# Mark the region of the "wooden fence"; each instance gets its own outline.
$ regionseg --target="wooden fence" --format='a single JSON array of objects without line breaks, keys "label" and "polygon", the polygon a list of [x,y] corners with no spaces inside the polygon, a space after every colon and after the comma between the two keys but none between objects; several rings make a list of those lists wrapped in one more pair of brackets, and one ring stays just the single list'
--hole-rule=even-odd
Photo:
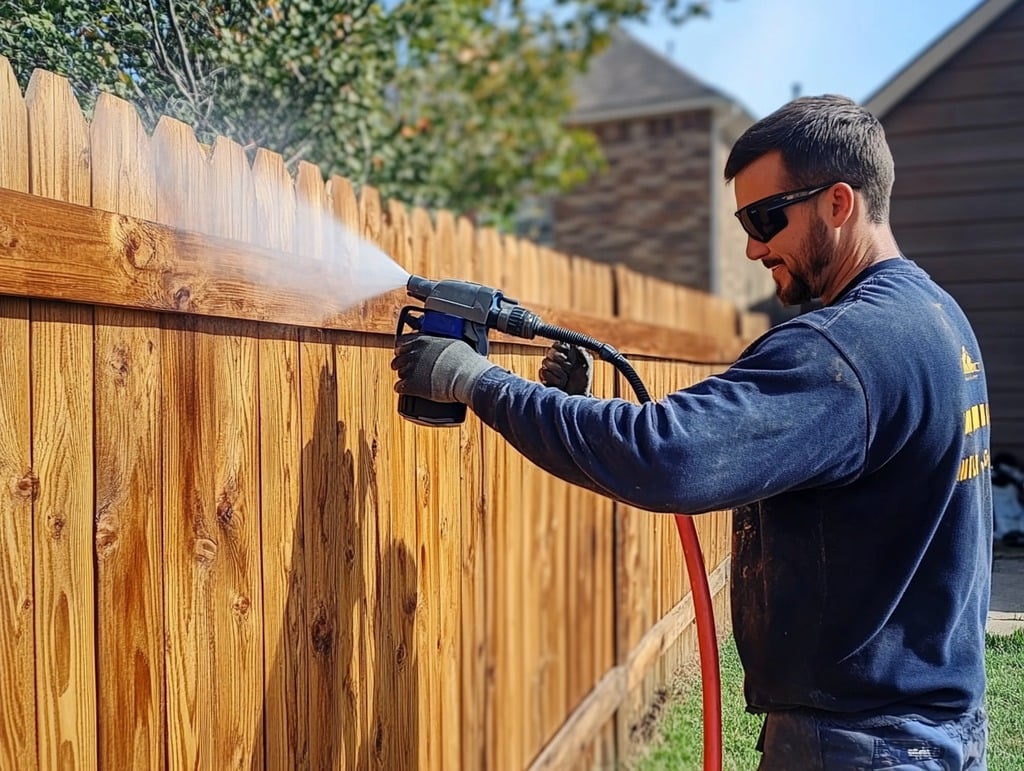
[{"label": "wooden fence", "polygon": [[[422,429],[397,417],[389,363],[400,290],[351,310],[341,298],[359,270],[351,242],[332,222],[364,235],[414,273],[465,278],[500,287],[539,310],[546,320],[583,329],[629,352],[655,396],[692,383],[731,359],[761,322],[714,298],[515,240],[447,214],[410,210],[301,163],[293,181],[279,156],[260,149],[251,165],[241,147],[225,139],[201,147],[188,127],[167,118],[149,136],[128,104],[104,96],[87,122],[64,79],[37,70],[23,96],[5,59],[0,57],[0,688],[0,769],[362,768],[489,769],[608,767],[627,751],[657,689],[693,651],[693,612],[672,519],[634,511],[555,480],[526,462],[472,416],[459,429]],[[719,513],[697,520],[722,627],[727,627],[728,520]],[[498,337],[493,360],[528,377],[536,371],[542,348]],[[622,390],[612,373],[598,367],[596,393],[610,397]]]}]

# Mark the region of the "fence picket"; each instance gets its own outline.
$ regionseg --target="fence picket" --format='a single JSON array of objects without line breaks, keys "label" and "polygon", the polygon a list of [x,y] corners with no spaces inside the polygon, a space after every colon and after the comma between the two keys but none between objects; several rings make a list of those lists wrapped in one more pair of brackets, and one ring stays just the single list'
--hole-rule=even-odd
[{"label": "fence picket", "polygon": [[[159,318],[154,314],[123,309],[97,308],[95,312],[96,382],[96,506],[97,604],[99,608],[122,608],[124,612],[99,612],[97,669],[100,733],[99,760],[103,768],[164,768],[165,760],[163,585],[160,554],[162,513],[160,408],[161,388]],[[156,188],[148,137],[132,105],[104,93],[96,104],[90,131],[92,162],[92,199],[94,207],[145,219],[155,218]],[[135,671],[135,688],[125,689],[119,681],[124,672]]]},{"label": "fence picket", "polygon": [[330,254],[332,247],[330,239],[327,193],[324,181],[318,167],[306,161],[300,161],[296,174],[295,185],[297,209],[295,246],[297,254],[317,259],[324,259]]},{"label": "fence picket", "polygon": [[[470,674],[463,658],[462,595],[460,586],[461,566],[464,553],[462,544],[463,518],[473,515],[463,507],[462,489],[468,482],[462,478],[461,446],[462,437],[470,420],[467,416],[467,421],[457,428],[434,432],[435,473],[441,474],[432,489],[436,527],[436,542],[439,553],[437,563],[439,640],[433,655],[438,661],[437,672],[441,706],[440,769],[460,768],[463,755],[462,696],[461,680]],[[432,274],[441,277],[460,275],[455,267],[458,258],[455,221],[448,212],[440,212],[437,217],[434,248],[429,250]],[[429,223],[424,214],[419,220],[424,229]]]},{"label": "fence picket", "polygon": [[164,116],[160,119],[151,137],[153,163],[157,176],[157,204],[156,221],[179,228],[207,233],[208,215],[210,207],[208,187],[208,167],[206,155],[196,140],[193,130],[184,123]]},{"label": "fence picket", "polygon": [[[462,753],[460,768],[484,768],[486,761],[486,735],[488,714],[493,711],[487,696],[488,690],[486,562],[489,558],[485,536],[485,519],[483,437],[484,425],[471,414],[460,430],[459,454],[461,475],[460,495],[462,554],[461,571],[453,580],[458,580],[461,591],[461,731]],[[447,236],[443,236],[438,269],[448,275],[465,275],[468,280],[480,282],[479,264],[480,260],[476,229],[467,218],[459,218],[455,225],[455,234],[450,267],[444,246]],[[446,233],[449,228],[447,217],[439,217],[439,233]]]},{"label": "fence picket", "polygon": [[[40,492],[34,504],[34,551],[37,723],[40,766],[53,767],[62,763],[85,769],[96,767],[95,605],[93,551],[93,516],[94,474],[92,450],[93,418],[92,369],[93,352],[92,337],[93,311],[92,307],[40,302],[31,304],[32,456]],[[37,69],[31,79],[25,97],[29,134],[29,185],[32,194],[85,205],[90,203],[89,148],[88,127],[67,80]]]},{"label": "fence picket", "polygon": [[0,580],[4,590],[0,604],[0,687],[5,696],[0,702],[0,768],[37,769],[35,653],[33,567],[33,517],[32,504],[37,484],[36,472],[31,468],[31,413],[29,303],[21,299],[0,298],[0,337],[4,342],[0,352],[0,371],[3,375],[0,391],[0,480],[7,493],[0,499]]},{"label": "fence picket", "polygon": [[[288,327],[263,326],[258,338],[259,384],[262,569],[265,698],[263,706],[265,768],[305,768],[309,761],[308,675],[306,601],[307,586],[302,513],[302,441],[300,415],[300,372],[298,331]],[[260,174],[255,175],[257,198],[262,184]],[[284,230],[277,230],[276,237],[282,237]]]},{"label": "fence picket", "polygon": [[[0,337],[4,342],[1,353],[3,381],[0,391],[0,479],[12,493],[0,498],[0,521],[9,523],[0,530],[0,583],[6,590],[0,603],[0,688],[6,696],[0,703],[0,767],[32,769],[37,768],[35,669],[34,665],[32,500],[34,472],[31,467],[29,352],[29,301],[3,297],[0,301]],[[8,60],[0,55],[0,186],[27,192],[29,184],[28,124],[26,106]]]},{"label": "fence picket", "polygon": [[255,203],[252,172],[243,148],[235,142],[218,136],[213,145],[209,161],[208,192],[210,199],[209,233],[220,237],[249,242],[254,241],[252,233],[256,208]]},{"label": "fence picket", "polygon": [[22,95],[7,57],[0,56],[0,187],[26,192],[29,188],[29,157],[27,111]]}]

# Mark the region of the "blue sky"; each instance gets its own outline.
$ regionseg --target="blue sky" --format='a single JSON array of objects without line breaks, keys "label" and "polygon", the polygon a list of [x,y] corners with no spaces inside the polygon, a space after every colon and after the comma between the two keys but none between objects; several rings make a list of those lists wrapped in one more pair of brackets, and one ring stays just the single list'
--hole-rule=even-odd
[{"label": "blue sky", "polygon": [[800,94],[841,93],[863,103],[929,45],[978,6],[981,0],[712,0],[710,18],[697,18],[677,27],[661,21],[656,15],[647,25],[628,24],[628,31],[699,79],[738,101],[759,119],[793,97],[793,84],[799,84]]}]

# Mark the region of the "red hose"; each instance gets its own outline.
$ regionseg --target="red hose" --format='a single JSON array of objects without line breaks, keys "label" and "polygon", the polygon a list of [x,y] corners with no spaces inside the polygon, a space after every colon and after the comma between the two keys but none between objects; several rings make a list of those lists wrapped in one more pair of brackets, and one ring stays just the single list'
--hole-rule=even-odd
[{"label": "red hose", "polygon": [[702,683],[703,727],[703,771],[722,771],[722,734],[720,670],[712,600],[700,544],[692,517],[678,513],[675,518],[682,546],[694,604]]}]

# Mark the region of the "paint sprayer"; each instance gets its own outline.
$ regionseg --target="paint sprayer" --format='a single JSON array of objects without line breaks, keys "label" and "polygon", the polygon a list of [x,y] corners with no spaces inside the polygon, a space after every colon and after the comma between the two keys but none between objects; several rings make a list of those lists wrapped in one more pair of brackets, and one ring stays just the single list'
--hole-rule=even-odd
[{"label": "paint sprayer", "polygon": [[[640,402],[650,402],[651,398],[639,376],[623,355],[610,346],[584,334],[543,322],[539,315],[523,307],[499,290],[463,280],[431,280],[413,274],[407,281],[407,293],[422,302],[423,306],[406,306],[400,311],[395,342],[410,335],[425,334],[463,340],[484,357],[489,351],[488,333],[491,328],[518,338],[532,339],[538,336],[586,348],[614,366],[628,381]],[[704,767],[705,771],[719,771],[721,767],[721,697],[716,636],[710,591],[699,542],[691,516],[675,515],[695,604],[702,677],[705,724]],[[425,426],[457,426],[466,418],[466,404],[441,403],[414,396],[400,395],[398,409],[403,418]]]},{"label": "paint sprayer", "polygon": [[[538,314],[523,307],[499,290],[463,280],[446,280],[434,281],[413,274],[407,282],[407,294],[423,302],[423,306],[406,306],[400,312],[395,340],[418,334],[425,334],[463,340],[484,357],[489,351],[488,330],[495,329],[510,336],[532,339],[538,336],[568,343],[593,351],[603,360],[610,363],[623,374],[641,401],[649,401],[650,397],[638,375],[622,354],[609,345],[581,333],[544,323]],[[464,422],[467,405],[459,403],[442,403],[403,394],[399,399],[398,412],[409,421],[428,426],[453,426]]]}]

